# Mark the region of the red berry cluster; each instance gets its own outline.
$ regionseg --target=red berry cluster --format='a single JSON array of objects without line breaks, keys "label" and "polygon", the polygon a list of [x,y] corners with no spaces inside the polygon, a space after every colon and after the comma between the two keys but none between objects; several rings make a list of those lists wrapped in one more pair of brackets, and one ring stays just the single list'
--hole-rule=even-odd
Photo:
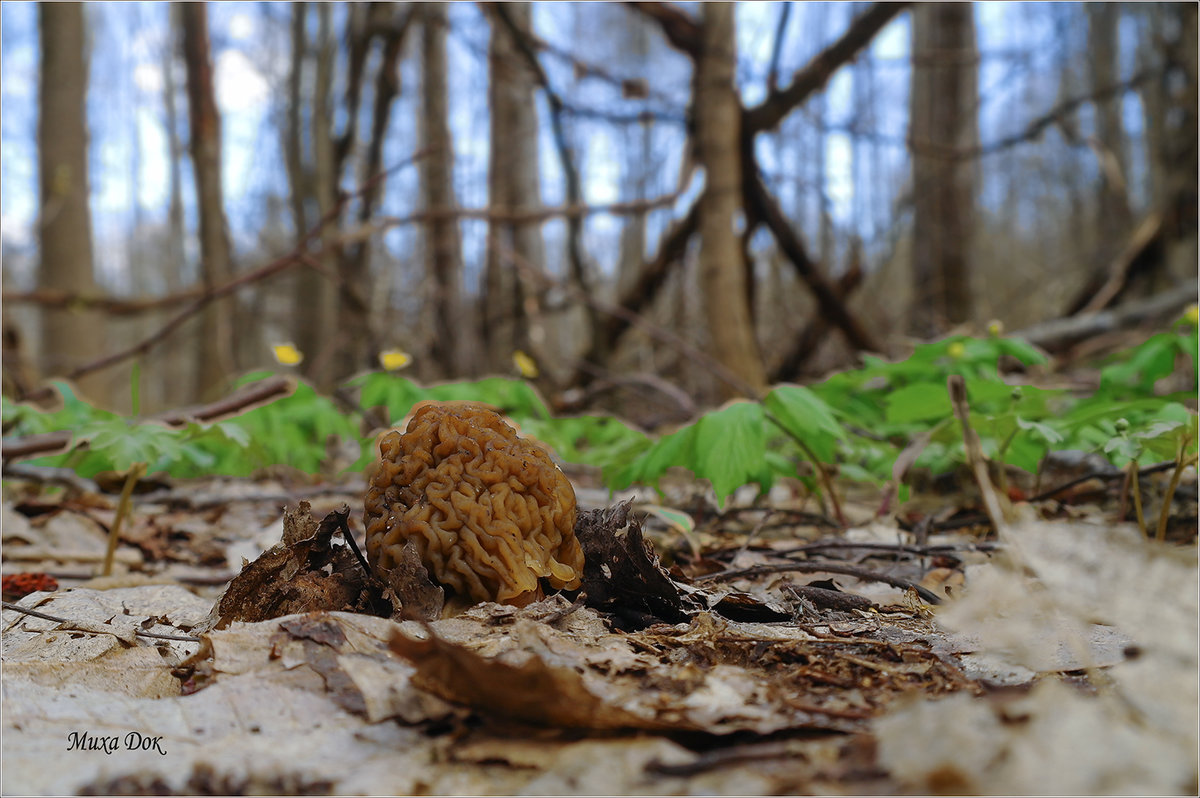
[{"label": "red berry cluster", "polygon": [[53,577],[45,573],[33,573],[27,572],[2,576],[2,592],[5,600],[15,600],[38,591],[54,591],[58,589],[58,583]]}]

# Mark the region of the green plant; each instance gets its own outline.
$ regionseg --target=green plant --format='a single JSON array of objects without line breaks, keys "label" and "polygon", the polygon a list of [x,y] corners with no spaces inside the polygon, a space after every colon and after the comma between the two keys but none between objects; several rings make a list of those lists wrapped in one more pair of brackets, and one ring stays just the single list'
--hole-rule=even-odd
[{"label": "green plant", "polygon": [[[552,447],[564,461],[599,466],[608,487],[619,490],[637,482],[654,485],[669,468],[682,467],[711,482],[720,504],[737,488],[751,482],[766,490],[779,476],[797,476],[813,490],[835,499],[829,474],[834,464],[843,477],[878,484],[888,481],[900,453],[915,440],[925,443],[914,465],[941,474],[964,462],[960,425],[955,424],[945,384],[951,373],[964,377],[971,412],[970,419],[988,458],[1034,472],[1049,450],[1067,448],[1102,452],[1118,467],[1172,459],[1184,464],[1196,452],[1195,413],[1185,405],[1195,394],[1156,395],[1164,378],[1184,364],[1196,369],[1196,325],[1186,320],[1107,360],[1101,368],[1100,388],[1086,398],[1030,385],[1013,386],[1004,381],[997,366],[1003,355],[1035,367],[1045,358],[1024,342],[996,337],[973,339],[960,336],[917,347],[910,357],[893,363],[869,356],[862,367],[841,373],[813,386],[777,385],[759,402],[732,402],[671,433],[654,439],[612,417],[594,416],[554,418],[532,385],[522,380],[490,378],[425,386],[390,372],[367,373],[348,382],[362,412],[382,407],[389,422],[397,425],[419,400],[473,400],[495,405],[530,434]],[[170,428],[157,423],[125,419],[91,406],[58,381],[62,407],[48,412],[3,400],[3,420],[7,435],[17,436],[71,429],[73,450],[34,462],[71,467],[88,477],[102,470],[126,471],[136,461],[179,478],[211,474],[242,475],[282,462],[312,474],[321,472],[330,442],[355,441],[362,455],[351,469],[360,469],[376,456],[373,437],[361,436],[357,419],[301,381],[289,396],[219,423]],[[243,383],[266,377],[261,373],[245,377]]]}]

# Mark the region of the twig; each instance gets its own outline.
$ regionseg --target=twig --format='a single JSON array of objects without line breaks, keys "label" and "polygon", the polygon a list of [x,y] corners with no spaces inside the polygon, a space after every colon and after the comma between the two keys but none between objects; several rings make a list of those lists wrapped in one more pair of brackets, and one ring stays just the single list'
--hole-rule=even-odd
[{"label": "twig", "polygon": [[[1060,485],[1031,497],[1027,501],[1031,503],[1047,500],[1062,492],[1092,479],[1112,480],[1118,478],[1124,478],[1128,477],[1128,472],[1120,469],[1114,469],[1110,471],[1092,471],[1070,480]],[[1144,477],[1156,473],[1169,470],[1176,466],[1176,461],[1166,461],[1141,468],[1138,472],[1139,477]]]},{"label": "twig", "polygon": [[552,626],[573,613],[585,606],[587,598],[586,592],[581,592],[571,604],[565,607],[555,610],[545,617],[540,619],[542,623]]},{"label": "twig", "polygon": [[830,563],[792,563],[785,565],[762,565],[741,569],[720,572],[697,577],[693,581],[697,583],[715,580],[726,580],[740,577],[792,572],[805,573],[832,573],[850,576],[866,581],[881,582],[904,590],[913,589],[922,599],[931,604],[938,604],[942,601],[938,596],[922,586],[909,580],[883,574],[874,573],[857,567]]},{"label": "twig", "polygon": [[[68,624],[69,630],[90,634],[105,634],[104,632],[88,629],[79,629],[74,626],[74,622],[64,618],[58,617],[23,607],[18,604],[2,601],[3,609],[10,610],[29,616],[62,624]],[[171,635],[134,630],[134,634],[141,637],[174,641],[201,643],[201,638],[183,635]]]},{"label": "twig", "polygon": [[835,516],[842,529],[848,525],[841,508],[839,500],[828,469],[802,437],[796,434],[785,426],[771,413],[764,408],[764,414],[767,420],[773,424],[796,443],[801,448],[812,463],[825,490],[828,494],[833,505]]},{"label": "twig", "polygon": [[1136,517],[1139,529],[1144,537],[1147,533],[1143,511],[1141,493],[1138,475],[1138,470],[1136,466],[1136,460],[1132,460],[1129,465],[1130,486],[1132,493]]},{"label": "twig", "polygon": [[133,497],[133,502],[138,503],[184,505],[192,509],[197,510],[236,503],[269,503],[286,504],[301,499],[326,496],[351,495],[361,496],[363,487],[360,483],[340,485],[323,485],[297,489],[285,492],[240,493],[230,494],[200,494],[192,490],[175,490],[150,492]]},{"label": "twig", "polygon": [[[286,377],[276,376],[255,383],[211,404],[175,410],[149,417],[143,421],[158,421],[173,427],[181,427],[192,421],[209,422],[232,413],[239,412],[290,393],[294,387],[294,383]],[[69,446],[73,433],[69,429],[5,440],[0,452],[6,464],[10,460],[27,458],[56,452]]]},{"label": "twig", "polygon": [[837,540],[839,541],[819,541],[786,549],[774,550],[773,554],[787,556],[804,552],[820,551],[830,549],[859,549],[926,556],[949,553],[957,551],[990,551],[996,548],[996,544],[982,543],[975,543],[962,545],[946,544],[920,546],[897,543],[857,542]]},{"label": "twig", "polygon": [[[523,224],[546,221],[558,218],[570,219],[603,214],[618,216],[638,215],[653,210],[670,207],[676,203],[682,194],[680,190],[671,194],[645,199],[596,204],[570,203],[565,205],[523,210],[502,210],[490,208],[442,208],[430,209],[404,216],[380,216],[369,230],[371,234],[387,228],[447,219],[461,220],[465,219],[516,224]],[[347,236],[357,238],[358,234],[351,232]]]},{"label": "twig", "polygon": [[[807,511],[784,508],[738,507],[732,507],[724,510],[723,515],[757,512],[766,512],[771,515],[789,517],[798,522],[802,522],[818,526],[824,526],[835,529],[841,528],[837,521],[823,514]],[[767,528],[776,528],[779,524]]]},{"label": "twig", "polygon": [[993,527],[999,533],[1006,528],[1006,520],[999,497],[991,481],[987,471],[987,465],[978,436],[970,425],[969,408],[963,376],[955,374],[948,377],[947,384],[951,402],[956,416],[960,420],[967,459],[979,488],[984,506]]},{"label": "twig", "polygon": [[762,103],[743,112],[743,135],[752,135],[774,128],[793,110],[815,92],[821,89],[839,68],[856,57],[859,51],[870,43],[876,34],[911,4],[902,3],[875,3],[852,21],[844,34],[810,60],[807,65],[793,74],[790,84],[785,88],[771,91]]},{"label": "twig", "polygon": [[126,475],[114,521],[110,529],[103,563],[100,576],[111,576],[113,563],[122,525],[125,519],[130,513],[130,498],[134,487],[139,479],[146,474],[147,462],[137,462],[130,467]]},{"label": "twig", "polygon": [[364,575],[370,577],[372,573],[370,566],[360,550],[349,527],[348,520],[350,509],[348,505],[344,504],[333,512],[338,521],[338,526],[342,533],[344,539],[352,550],[358,561],[363,569]]},{"label": "twig", "polygon": [[1181,445],[1179,458],[1163,500],[1163,504],[1160,513],[1155,539],[1159,541],[1165,540],[1167,525],[1170,509],[1174,494],[1178,487],[1183,471],[1190,466],[1197,466],[1198,459],[1197,455],[1191,455],[1185,459],[1183,452],[1186,441]]},{"label": "twig", "polygon": [[824,315],[842,332],[846,339],[855,349],[876,352],[885,352],[883,348],[848,309],[841,294],[819,269],[809,256],[800,237],[796,234],[778,202],[769,192],[758,173],[748,172],[745,177],[746,210],[761,219],[766,225],[797,274],[810,290]]},{"label": "twig", "polygon": [[778,87],[778,71],[782,50],[782,46],[792,7],[791,3],[782,4],[778,21],[768,70],[767,85],[769,92],[775,92]]},{"label": "twig", "polygon": [[[187,321],[210,303],[228,295],[244,286],[283,271],[299,262],[311,242],[318,238],[326,225],[338,218],[345,206],[354,198],[372,192],[376,185],[392,173],[416,162],[428,153],[426,149],[365,181],[355,192],[341,195],[336,205],[309,230],[293,250],[261,267],[237,277],[222,285],[206,291],[152,334],[136,344],[77,367],[66,375],[67,379],[74,380],[150,351],[168,338]],[[26,397],[34,401],[49,398],[53,389],[46,387]]]},{"label": "twig", "polygon": [[79,476],[73,469],[47,466],[36,466],[13,463],[5,460],[0,473],[4,478],[22,480],[42,484],[59,484],[76,491],[83,493],[99,493],[100,489],[95,481]]}]

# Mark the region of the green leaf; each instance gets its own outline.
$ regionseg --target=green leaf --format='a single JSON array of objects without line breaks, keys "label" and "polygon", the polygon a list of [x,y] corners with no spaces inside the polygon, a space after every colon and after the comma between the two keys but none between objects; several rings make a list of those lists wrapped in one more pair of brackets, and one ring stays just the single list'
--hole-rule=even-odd
[{"label": "green leaf", "polygon": [[846,434],[829,406],[810,389],[795,385],[781,385],[769,392],[764,399],[765,407],[791,434],[804,441],[824,459],[832,459],[834,442],[846,439]]},{"label": "green leaf", "polygon": [[740,401],[704,415],[699,421],[659,440],[628,464],[604,474],[609,489],[621,490],[636,482],[654,484],[669,467],[678,466],[690,469],[696,477],[709,480],[717,496],[718,507],[736,489],[752,481],[768,488],[773,478],[766,456],[765,418],[762,404]]},{"label": "green leaf", "polygon": [[947,389],[944,384],[928,383],[915,383],[889,393],[885,399],[886,408],[885,417],[889,423],[898,424],[940,420],[953,413]]},{"label": "green leaf", "polygon": [[1047,443],[1053,445],[1064,441],[1064,436],[1052,427],[1044,423],[1030,420],[1017,416],[1016,421],[1019,428],[1034,433]]},{"label": "green leaf", "polygon": [[765,422],[762,405],[750,402],[735,402],[720,410],[707,414],[698,422],[694,441],[695,459],[692,469],[698,477],[707,478],[716,492],[718,507],[722,507],[725,498],[738,488],[750,482],[759,482],[762,487],[769,487],[771,477],[765,468],[764,460],[766,439],[764,426]]}]

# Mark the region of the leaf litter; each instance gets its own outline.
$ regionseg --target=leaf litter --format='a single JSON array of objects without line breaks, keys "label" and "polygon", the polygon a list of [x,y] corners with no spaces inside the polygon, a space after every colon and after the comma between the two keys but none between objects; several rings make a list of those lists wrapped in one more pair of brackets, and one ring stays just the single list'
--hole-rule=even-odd
[{"label": "leaf litter", "polygon": [[[830,539],[782,525],[721,551],[721,531],[703,534],[704,551],[650,545],[639,518],[625,503],[582,513],[577,530],[588,557],[583,589],[518,608],[488,603],[442,618],[441,597],[418,561],[389,585],[367,577],[339,538],[333,512],[318,521],[303,504],[285,513],[249,502],[141,513],[125,567],[181,574],[188,542],[205,540],[252,556],[220,596],[202,583],[66,589],[27,596],[19,604],[70,623],[34,618],[6,608],[3,615],[3,792],[120,793],[130,792],[563,793],[1013,792],[1194,793],[1196,784],[1197,616],[1195,551],[1150,544],[1123,526],[1028,519],[992,547],[955,533],[933,534],[906,552],[894,527],[876,521]],[[52,563],[47,525],[61,551],[97,551],[95,509],[4,506],[5,551],[38,546]],[[167,756],[151,751],[64,751],[70,732],[161,737]],[[933,610],[914,591],[803,566],[838,565],[923,586],[947,601]],[[136,631],[195,638],[195,642],[141,637]]]}]

